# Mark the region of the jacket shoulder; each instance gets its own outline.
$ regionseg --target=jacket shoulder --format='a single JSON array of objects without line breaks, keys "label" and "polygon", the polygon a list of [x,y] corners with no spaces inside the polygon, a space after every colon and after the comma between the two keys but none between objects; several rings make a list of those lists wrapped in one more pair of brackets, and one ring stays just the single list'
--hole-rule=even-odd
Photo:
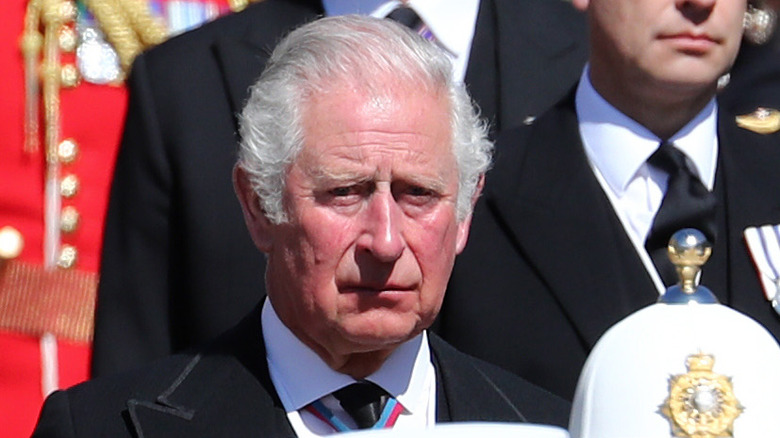
[{"label": "jacket shoulder", "polygon": [[[429,336],[432,349],[438,360],[445,386],[457,386],[457,390],[466,392],[472,404],[479,404],[481,408],[490,409],[490,404],[484,401],[502,400],[516,414],[519,421],[540,424],[546,424],[567,427],[570,408],[569,402],[543,389],[532,384],[524,379],[497,366],[459,351],[432,332]],[[482,418],[488,421],[512,421],[511,418]]]},{"label": "jacket shoulder", "polygon": [[130,430],[126,424],[128,401],[136,399],[153,400],[166,390],[196,356],[192,354],[178,354],[158,361],[139,369],[89,380],[68,389],[54,392],[45,400],[33,437],[94,436],[130,436]]},{"label": "jacket shoulder", "polygon": [[196,59],[201,56],[211,56],[211,47],[215,42],[225,39],[248,42],[270,52],[278,41],[290,30],[323,14],[321,2],[308,0],[267,0],[252,4],[240,12],[226,15],[192,30],[173,37],[141,55],[149,63],[159,63],[168,66],[175,62],[185,62]]}]

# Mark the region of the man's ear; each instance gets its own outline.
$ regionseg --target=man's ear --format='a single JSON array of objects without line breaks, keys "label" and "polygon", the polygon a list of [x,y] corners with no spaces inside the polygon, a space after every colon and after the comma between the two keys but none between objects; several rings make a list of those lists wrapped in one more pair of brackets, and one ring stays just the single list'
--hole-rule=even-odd
[{"label": "man's ear", "polygon": [[[471,213],[458,224],[458,233],[456,243],[456,253],[460,254],[465,247],[467,242],[473,213]],[[470,201],[471,203],[471,211],[473,212],[475,206],[484,186],[485,176],[483,173],[479,180],[475,191]]]},{"label": "man's ear", "polygon": [[254,243],[259,250],[265,253],[270,252],[272,245],[272,231],[273,225],[267,218],[260,204],[258,195],[253,189],[246,171],[236,164],[233,170],[233,181],[234,189],[241,205],[246,226]]},{"label": "man's ear", "polygon": [[589,0],[572,0],[572,3],[575,8],[581,11],[586,11],[588,7],[589,3]]}]

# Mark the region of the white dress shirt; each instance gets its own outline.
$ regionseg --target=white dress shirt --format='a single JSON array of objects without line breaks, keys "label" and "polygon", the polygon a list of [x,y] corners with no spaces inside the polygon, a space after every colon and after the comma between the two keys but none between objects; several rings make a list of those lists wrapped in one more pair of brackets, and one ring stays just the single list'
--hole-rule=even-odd
[{"label": "white dress shirt", "polygon": [[[267,298],[263,305],[261,320],[270,376],[295,433],[300,437],[314,437],[336,433],[333,428],[302,408],[318,399],[340,419],[350,427],[354,427],[354,422],[331,393],[354,382],[352,377],[339,373],[328,367],[317,354],[304,344],[281,322]],[[398,401],[404,408],[395,425],[394,429],[418,429],[434,426],[436,416],[436,379],[426,334],[422,333],[398,347],[388,358],[379,370],[365,378],[380,386]]]},{"label": "white dress shirt", "polygon": [[[586,65],[576,92],[576,109],[582,141],[592,169],[660,294],[666,290],[645,248],[644,244],[667,187],[668,176],[665,172],[647,164],[647,160],[659,146],[662,140],[647,129],[612,106],[594,89],[589,78],[589,69]],[[693,171],[710,191],[713,187],[717,162],[718,141],[717,132],[717,106],[713,98],[698,115],[668,140],[687,155]]]},{"label": "white dress shirt", "polygon": [[369,14],[376,17],[384,17],[402,4],[412,8],[428,27],[434,36],[437,44],[444,49],[449,56],[453,64],[453,79],[462,82],[465,78],[479,7],[479,0],[409,0],[405,1],[393,0],[324,0],[323,4],[327,15],[336,15],[352,13]]}]

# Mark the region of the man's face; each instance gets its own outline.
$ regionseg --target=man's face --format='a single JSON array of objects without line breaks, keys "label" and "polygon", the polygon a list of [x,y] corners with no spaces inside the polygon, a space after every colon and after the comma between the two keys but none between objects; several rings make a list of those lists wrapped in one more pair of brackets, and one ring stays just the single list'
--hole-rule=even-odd
[{"label": "man's face", "polygon": [[725,73],[733,62],[739,47],[746,0],[573,0],[576,6],[587,9],[590,18],[592,37],[592,52],[591,63],[593,72],[611,81],[624,82],[623,86],[647,85],[680,92],[689,90],[694,92],[713,87],[718,77]]},{"label": "man's face", "polygon": [[300,338],[321,355],[340,355],[388,349],[412,337],[431,324],[439,310],[455,256],[465,246],[469,220],[458,222],[456,216],[458,173],[453,153],[448,102],[440,97],[399,85],[386,97],[366,98],[349,87],[337,86],[332,91],[311,97],[303,111],[304,147],[287,174],[284,202],[290,219],[288,223],[273,226],[267,274],[270,299],[283,322]]}]

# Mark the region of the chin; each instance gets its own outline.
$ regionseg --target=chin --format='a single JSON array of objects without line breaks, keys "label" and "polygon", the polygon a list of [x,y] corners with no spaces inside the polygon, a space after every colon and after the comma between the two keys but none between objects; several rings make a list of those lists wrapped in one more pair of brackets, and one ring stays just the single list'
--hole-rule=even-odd
[{"label": "chin", "polygon": [[721,60],[715,60],[707,58],[700,59],[696,58],[687,58],[676,64],[670,65],[668,69],[660,71],[661,77],[669,82],[691,87],[706,87],[717,81],[717,80],[723,73],[728,71],[728,64]]},{"label": "chin", "polygon": [[714,76],[710,73],[698,75],[695,71],[688,75],[678,74],[670,74],[656,78],[656,82],[659,90],[665,90],[672,93],[676,97],[682,99],[689,99],[696,96],[714,94],[714,90],[719,76]]},{"label": "chin", "polygon": [[381,318],[361,317],[354,318],[342,325],[342,334],[346,340],[364,351],[369,351],[386,348],[400,344],[419,334],[425,328],[418,319],[395,315],[385,315]]}]

